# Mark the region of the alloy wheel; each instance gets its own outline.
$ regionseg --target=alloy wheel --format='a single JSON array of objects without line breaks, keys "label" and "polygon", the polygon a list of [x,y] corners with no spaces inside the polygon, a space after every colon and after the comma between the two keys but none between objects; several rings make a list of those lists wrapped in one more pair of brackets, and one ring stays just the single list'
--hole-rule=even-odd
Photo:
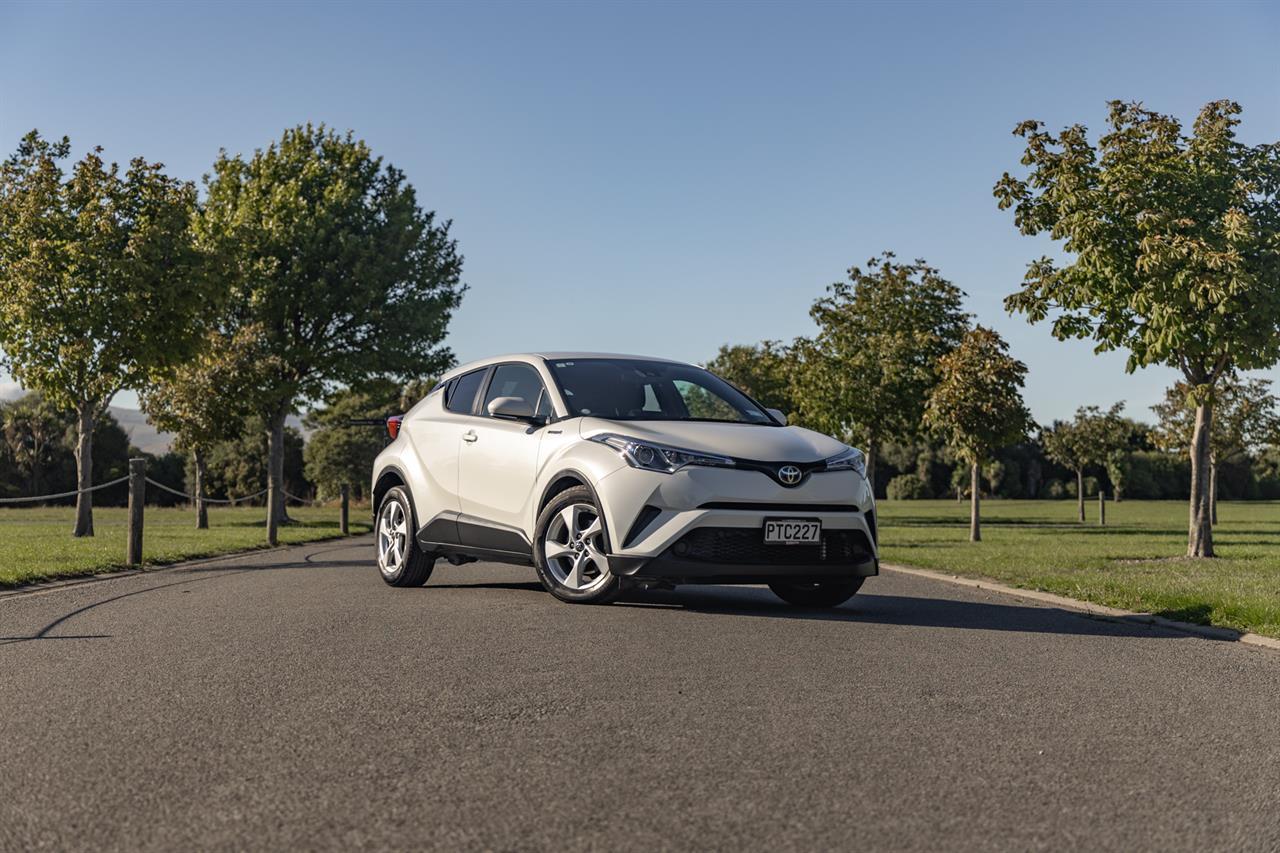
[{"label": "alloy wheel", "polygon": [[585,503],[574,503],[560,510],[547,526],[543,542],[543,551],[548,569],[557,583],[576,592],[586,592],[606,582],[610,576],[603,549],[603,526],[596,507]]},{"label": "alloy wheel", "polygon": [[404,508],[398,500],[391,500],[386,503],[381,512],[377,532],[378,563],[381,571],[388,575],[394,574],[403,564],[408,551],[408,524]]}]

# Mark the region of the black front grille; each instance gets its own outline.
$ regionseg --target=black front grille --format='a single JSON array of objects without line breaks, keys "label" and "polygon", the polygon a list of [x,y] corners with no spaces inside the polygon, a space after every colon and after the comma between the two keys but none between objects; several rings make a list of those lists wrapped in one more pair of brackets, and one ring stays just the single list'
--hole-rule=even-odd
[{"label": "black front grille", "polygon": [[872,550],[865,534],[859,530],[827,530],[822,533],[820,543],[812,545],[792,545],[764,544],[762,528],[699,528],[689,532],[672,546],[669,552],[676,559],[696,562],[743,565],[783,565],[858,564],[872,559]]},{"label": "black front grille", "polygon": [[809,512],[832,513],[855,513],[860,511],[856,505],[848,504],[800,503],[775,503],[716,501],[699,504],[698,509],[735,510],[742,510],[756,512]]}]

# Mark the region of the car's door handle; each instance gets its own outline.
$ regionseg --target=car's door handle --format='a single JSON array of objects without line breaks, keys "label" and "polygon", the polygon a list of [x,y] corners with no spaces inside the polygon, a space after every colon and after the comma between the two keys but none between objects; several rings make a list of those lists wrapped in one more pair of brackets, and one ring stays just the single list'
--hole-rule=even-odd
[{"label": "car's door handle", "polygon": [[478,437],[474,430],[470,430],[461,436],[463,440],[470,443],[476,441]]}]

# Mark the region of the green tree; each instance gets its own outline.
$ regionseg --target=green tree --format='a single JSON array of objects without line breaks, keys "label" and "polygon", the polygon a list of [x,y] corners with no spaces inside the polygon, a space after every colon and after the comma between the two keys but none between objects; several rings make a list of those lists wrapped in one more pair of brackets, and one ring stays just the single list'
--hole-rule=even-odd
[{"label": "green tree", "polygon": [[970,469],[971,514],[970,541],[980,541],[980,473],[982,466],[996,450],[1020,440],[1026,435],[1031,419],[1021,397],[1027,366],[1009,355],[1007,345],[996,332],[979,325],[965,335],[958,346],[938,360],[939,380],[929,395],[924,412],[924,424],[946,443]]},{"label": "green tree", "polygon": [[1125,404],[1121,401],[1105,412],[1094,406],[1080,407],[1071,422],[1058,421],[1041,431],[1041,442],[1048,458],[1075,473],[1078,521],[1083,523],[1085,519],[1084,499],[1086,491],[1084,485],[1084,470],[1091,465],[1105,465],[1107,459],[1116,449],[1120,436],[1121,412]]},{"label": "green tree", "polygon": [[434,377],[420,377],[411,379],[402,387],[398,407],[400,413],[406,412],[428,395],[438,380]]},{"label": "green tree", "polygon": [[1103,464],[1111,482],[1115,502],[1121,502],[1128,490],[1134,469],[1134,452],[1152,450],[1155,446],[1151,438],[1153,431],[1151,426],[1126,417],[1118,417],[1113,422],[1107,437],[1107,452]]},{"label": "green tree", "polygon": [[[189,223],[196,199],[194,185],[165,176],[161,165],[134,158],[123,174],[117,164],[105,164],[99,148],[90,152],[65,175],[60,163],[70,157],[69,139],[49,143],[32,130],[0,168],[0,344],[12,373],[25,387],[41,392],[52,404],[77,413],[77,489],[92,486],[94,426],[119,390],[141,385],[185,353],[194,338],[205,298],[199,256],[191,242]],[[74,535],[93,535],[92,493],[85,491],[78,496]]]},{"label": "green tree", "polygon": [[792,397],[804,424],[866,447],[868,481],[874,484],[879,449],[888,441],[907,441],[919,434],[925,399],[937,381],[938,359],[957,345],[967,330],[968,315],[960,309],[964,293],[922,260],[899,265],[890,251],[868,261],[865,269],[855,266],[848,270],[848,281],[834,283],[809,312],[820,329],[815,339],[796,341],[797,361]]},{"label": "green tree", "polygon": [[0,408],[0,424],[9,456],[26,481],[26,495],[36,496],[42,493],[43,473],[56,457],[65,428],[61,413],[52,406],[39,393],[29,393],[18,399],[4,404]]},{"label": "green tree", "polygon": [[1213,557],[1209,484],[1209,443],[1217,386],[1232,370],[1268,367],[1280,354],[1280,143],[1246,147],[1234,139],[1241,106],[1228,100],[1209,103],[1200,111],[1189,137],[1175,118],[1149,111],[1138,104],[1110,102],[1109,130],[1094,147],[1081,124],[1051,136],[1038,121],[1024,121],[1013,132],[1027,140],[1022,162],[1031,172],[1025,181],[1005,174],[993,189],[1001,209],[1013,207],[1015,223],[1023,235],[1050,234],[1073,259],[1064,265],[1044,256],[1029,265],[1022,289],[1005,300],[1006,307],[1036,323],[1054,314],[1052,330],[1056,338],[1093,338],[1097,351],[1128,349],[1127,370],[1161,363],[1181,371],[1196,406],[1187,554],[1196,557]]},{"label": "green tree", "polygon": [[[267,458],[269,434],[260,416],[254,415],[247,419],[241,432],[233,439],[215,444],[208,453],[206,494],[211,497],[237,499],[262,491],[266,487],[268,474]],[[283,430],[283,490],[301,496],[308,494],[310,486],[305,477],[304,466],[304,438],[294,426],[286,426]],[[188,454],[186,481],[194,481],[194,467]]]},{"label": "green tree", "polygon": [[276,524],[284,518],[283,459],[285,418],[305,401],[322,399],[328,388],[359,383],[375,375],[406,379],[441,371],[452,363],[451,351],[441,346],[449,320],[465,289],[460,283],[462,262],[446,222],[437,225],[434,213],[423,211],[403,173],[374,156],[362,140],[308,124],[287,130],[279,141],[247,158],[221,153],[207,182],[207,198],[196,228],[201,240],[222,263],[232,283],[232,312],[241,323],[258,323],[264,330],[266,350],[279,367],[254,397],[269,432],[268,540],[276,542]]},{"label": "green tree", "polygon": [[384,449],[388,437],[385,429],[371,426],[353,426],[350,421],[358,419],[378,419],[402,411],[402,387],[390,380],[378,379],[363,383],[354,389],[342,389],[329,395],[324,408],[309,412],[304,422],[311,432],[304,450],[305,474],[323,496],[335,496],[343,484],[351,485],[354,498],[366,498],[374,459]]},{"label": "green tree", "polygon": [[706,369],[727,380],[763,405],[783,412],[791,418],[796,409],[791,392],[792,354],[788,347],[777,341],[765,341],[756,345],[722,345],[714,358],[705,365]]},{"label": "green tree", "polygon": [[216,443],[234,439],[243,428],[244,421],[253,412],[249,401],[254,390],[267,382],[276,366],[272,358],[263,352],[261,327],[248,324],[230,335],[217,330],[207,331],[200,349],[193,358],[175,368],[172,375],[144,388],[140,394],[141,404],[156,429],[176,435],[176,449],[189,454],[195,475],[192,492],[195,496],[197,529],[208,529],[206,482],[208,454]]},{"label": "green tree", "polygon": [[[1272,441],[1280,427],[1280,419],[1277,415],[1277,398],[1270,393],[1271,381],[1262,379],[1246,379],[1233,374],[1223,378],[1216,392],[1214,416],[1209,437],[1209,495],[1211,524],[1217,524],[1218,468],[1224,461]],[[1194,444],[1196,423],[1194,399],[1190,387],[1183,381],[1167,389],[1164,401],[1151,407],[1159,420],[1155,435],[1157,444],[1161,449],[1187,454]]]}]

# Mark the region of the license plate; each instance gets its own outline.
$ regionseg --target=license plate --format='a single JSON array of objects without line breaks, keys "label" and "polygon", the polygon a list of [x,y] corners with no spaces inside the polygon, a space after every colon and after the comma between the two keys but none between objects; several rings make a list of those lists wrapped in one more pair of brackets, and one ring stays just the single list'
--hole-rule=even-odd
[{"label": "license plate", "polygon": [[821,521],[809,519],[766,519],[764,523],[764,544],[816,544],[820,542],[821,532]]}]

